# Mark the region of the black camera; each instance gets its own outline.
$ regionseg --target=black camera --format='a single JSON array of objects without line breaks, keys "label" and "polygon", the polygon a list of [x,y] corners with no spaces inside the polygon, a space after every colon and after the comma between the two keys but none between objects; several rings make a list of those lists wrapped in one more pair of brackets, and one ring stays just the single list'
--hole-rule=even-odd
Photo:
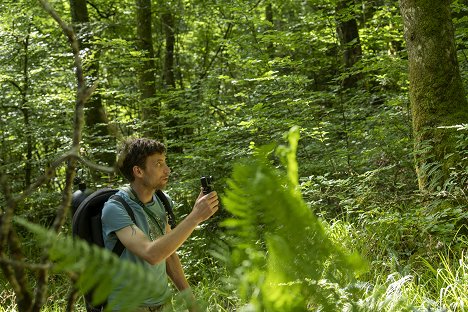
[{"label": "black camera", "polygon": [[213,191],[213,189],[212,184],[213,180],[212,176],[204,176],[200,179],[203,191],[203,195],[204,193],[205,195]]}]

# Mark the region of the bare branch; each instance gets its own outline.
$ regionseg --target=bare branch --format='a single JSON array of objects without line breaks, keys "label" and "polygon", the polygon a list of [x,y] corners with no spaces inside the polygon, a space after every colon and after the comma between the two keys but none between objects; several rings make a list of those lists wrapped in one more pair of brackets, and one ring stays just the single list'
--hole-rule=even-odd
[{"label": "bare branch", "polygon": [[19,84],[12,80],[6,80],[6,82],[8,82],[14,86],[21,94],[23,94],[23,90],[19,85]]},{"label": "bare branch", "polygon": [[[73,125],[73,141],[71,149],[62,155],[53,162],[38,179],[19,195],[13,196],[6,175],[0,173],[0,188],[5,198],[6,205],[0,216],[0,266],[16,294],[20,310],[25,309],[34,312],[39,311],[44,304],[47,293],[47,283],[50,270],[52,266],[49,261],[47,250],[45,250],[40,264],[30,264],[25,262],[20,242],[12,225],[12,221],[17,205],[54,176],[57,168],[67,162],[65,187],[63,191],[62,203],[58,209],[53,225],[53,229],[58,232],[64,223],[70,206],[73,181],[75,174],[77,160],[88,166],[104,172],[113,173],[115,169],[95,164],[81,157],[79,152],[84,122],[84,105],[96,88],[97,82],[88,87],[84,76],[78,41],[72,27],[65,23],[46,0],[39,0],[42,6],[59,25],[68,39],[73,52],[77,84],[75,110]],[[37,271],[38,276],[35,288],[34,301],[27,283],[25,269]],[[19,84],[13,81],[8,81],[21,92],[23,91]],[[69,303],[76,299],[76,295],[72,294]],[[8,247],[9,254],[8,260],[5,253]]]},{"label": "bare branch", "polygon": [[218,47],[214,55],[210,61],[208,65],[204,70],[204,72],[200,75],[199,80],[203,80],[207,75],[214,63],[218,57],[219,54],[225,49],[226,45],[225,41],[228,39],[234,25],[230,22],[229,22],[223,36],[223,40]]},{"label": "bare branch", "polygon": [[115,173],[115,168],[101,165],[94,163],[82,157],[81,156],[78,160],[82,163],[86,165],[88,167],[96,170],[99,171],[111,174]]},{"label": "bare branch", "polygon": [[47,13],[49,13],[60,26],[64,31],[66,35],[70,37],[74,35],[72,27],[65,23],[56,12],[48,2],[49,1],[43,0],[39,0],[39,1]]},{"label": "bare branch", "polygon": [[34,271],[39,270],[47,269],[51,269],[53,266],[51,263],[45,264],[28,263],[23,261],[18,261],[5,258],[1,257],[3,258],[0,258],[0,263],[2,264],[6,264],[12,267],[20,268],[25,269],[29,269]]},{"label": "bare branch", "polygon": [[59,25],[68,39],[72,48],[74,57],[76,74],[78,81],[78,94],[85,91],[81,89],[86,89],[85,83],[85,79],[83,74],[82,65],[80,54],[80,50],[78,41],[72,27],[63,21],[56,11],[52,7],[46,0],[39,0],[44,9]]},{"label": "bare branch", "polygon": [[[94,84],[91,88],[87,88],[85,77],[83,73],[82,61],[80,55],[80,49],[78,41],[72,27],[64,22],[46,0],[39,0],[44,8],[60,26],[68,39],[73,52],[76,78],[77,78],[77,87],[73,128],[72,148],[68,155],[63,155],[68,159],[65,182],[65,187],[63,191],[63,196],[61,204],[57,211],[56,217],[53,224],[53,229],[59,232],[66,219],[71,202],[71,196],[76,167],[76,161],[79,156],[80,144],[84,122],[84,105],[96,87]],[[47,289],[48,269],[39,270],[38,283],[36,286],[35,301],[33,311],[39,311],[45,300]],[[47,262],[47,254],[44,253],[43,261]]]},{"label": "bare branch", "polygon": [[104,13],[101,11],[100,11],[98,6],[91,1],[88,0],[87,3],[88,4],[93,8],[94,8],[96,12],[99,16],[99,17],[107,19],[116,15],[116,10],[112,6],[111,13]]},{"label": "bare branch", "polygon": [[[115,168],[101,165],[92,162],[80,156],[76,150],[77,149],[72,148],[71,150],[65,153],[55,160],[51,164],[45,171],[45,173],[36,180],[36,182],[29,186],[27,190],[12,199],[16,203],[20,202],[30,195],[39,187],[43,184],[48,182],[53,178],[55,174],[55,170],[61,165],[68,160],[73,159],[77,160],[80,162],[93,169],[110,174],[115,173]],[[0,176],[0,184],[5,194],[5,187],[7,187],[8,183],[5,176]]]},{"label": "bare branch", "polygon": [[63,163],[68,160],[72,158],[77,158],[79,157],[77,153],[76,149],[72,148],[71,150],[67,152],[62,155],[57,159],[46,169],[44,174],[37,179],[36,182],[29,186],[27,190],[26,190],[18,196],[14,198],[14,202],[19,202],[23,200],[30,195],[39,187],[43,184],[48,182],[55,174],[55,169],[59,167]]}]

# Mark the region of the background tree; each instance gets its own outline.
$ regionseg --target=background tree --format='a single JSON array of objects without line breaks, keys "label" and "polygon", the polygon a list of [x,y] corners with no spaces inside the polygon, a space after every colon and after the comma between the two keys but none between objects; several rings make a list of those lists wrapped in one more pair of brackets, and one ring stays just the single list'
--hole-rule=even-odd
[{"label": "background tree", "polygon": [[[182,99],[173,93],[177,90],[175,74],[176,74],[175,61],[177,23],[174,12],[178,10],[173,4],[164,1],[159,4],[160,12],[160,19],[162,26],[162,32],[164,35],[164,44],[162,82],[162,88],[166,94],[165,99],[166,106],[165,108],[171,112],[168,116],[166,124],[168,129],[167,138],[171,143],[171,150],[176,153],[183,153],[184,132],[189,128],[186,125],[186,118],[182,118],[183,113],[181,109],[187,104],[182,103]],[[182,80],[178,81],[183,85]]]},{"label": "background tree", "polygon": [[451,1],[442,1],[432,4],[423,1],[401,0],[400,5],[405,28],[405,37],[408,51],[409,65],[410,94],[415,150],[416,169],[418,176],[419,188],[423,191],[442,187],[455,167],[466,168],[466,159],[462,159],[457,152],[456,130],[444,127],[460,125],[468,121],[468,104],[466,100],[464,86],[460,75],[455,43],[453,26],[451,18]]},{"label": "background tree", "polygon": [[140,103],[142,110],[142,119],[144,123],[144,131],[145,135],[162,140],[162,128],[159,124],[160,109],[160,102],[156,97],[155,58],[153,42],[152,19],[153,14],[151,0],[135,0],[136,14],[137,46],[141,53],[143,62],[139,67],[139,78],[138,82],[140,93]]},{"label": "background tree", "polygon": [[[63,23],[51,9],[46,2],[42,2],[45,8],[50,11],[56,20],[61,23],[62,29],[67,35],[70,42],[75,60],[76,77],[78,82],[74,126],[75,131],[72,138],[73,146],[69,151],[50,164],[45,173],[37,178],[33,184],[29,185],[20,192],[14,189],[14,184],[9,183],[7,175],[0,171],[0,182],[2,193],[2,213],[0,219],[0,265],[3,274],[15,292],[17,306],[20,311],[40,311],[46,300],[49,276],[51,267],[46,248],[37,258],[37,264],[29,265],[26,259],[31,256],[25,248],[22,242],[22,236],[12,223],[14,216],[20,211],[24,201],[41,186],[51,180],[56,170],[66,161],[68,162],[65,181],[63,201],[57,210],[51,227],[57,232],[62,228],[68,215],[67,211],[71,201],[71,193],[76,164],[76,160],[79,156],[79,150],[83,125],[84,102],[88,99],[93,89],[86,86],[81,63],[79,47],[77,40],[70,27]],[[27,276],[32,272],[35,277],[34,284]]]},{"label": "background tree", "polygon": [[353,71],[353,66],[358,62],[362,55],[362,51],[357,20],[355,16],[356,6],[354,0],[338,0],[336,6],[337,32],[343,55],[343,61],[345,72],[342,84],[344,88],[355,87],[359,79],[359,72],[355,68]]},{"label": "background tree", "polygon": [[[86,133],[89,137],[89,154],[94,156],[97,160],[109,166],[113,166],[115,159],[115,154],[112,150],[115,146],[115,134],[111,134],[111,128],[108,121],[106,110],[102,102],[101,94],[95,93],[88,103],[85,111],[86,121]],[[84,68],[91,84],[99,80],[100,72],[100,47],[93,45],[94,36],[97,31],[96,27],[97,23],[91,23],[88,12],[87,1],[83,0],[69,0],[70,5],[70,9],[74,30],[78,37],[80,48],[83,54],[84,64]],[[107,149],[102,149],[103,146],[107,146]]]}]

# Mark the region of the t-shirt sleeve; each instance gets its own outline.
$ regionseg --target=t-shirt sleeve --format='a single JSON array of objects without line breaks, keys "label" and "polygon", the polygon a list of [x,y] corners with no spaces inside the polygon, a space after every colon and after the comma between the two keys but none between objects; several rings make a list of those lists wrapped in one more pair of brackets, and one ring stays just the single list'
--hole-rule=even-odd
[{"label": "t-shirt sleeve", "polygon": [[121,229],[134,224],[134,223],[121,203],[114,200],[110,200],[106,202],[103,208],[101,218],[103,230],[103,234],[107,236]]}]

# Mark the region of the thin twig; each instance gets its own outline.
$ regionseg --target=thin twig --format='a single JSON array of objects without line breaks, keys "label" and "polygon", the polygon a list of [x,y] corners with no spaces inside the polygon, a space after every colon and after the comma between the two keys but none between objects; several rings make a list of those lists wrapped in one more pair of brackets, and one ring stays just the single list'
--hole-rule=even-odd
[{"label": "thin twig", "polygon": [[[115,168],[106,166],[100,165],[89,160],[81,156],[77,153],[76,149],[71,149],[71,150],[63,154],[58,158],[52,162],[48,168],[46,169],[44,174],[37,178],[35,182],[28,187],[28,189],[23,192],[19,195],[13,198],[15,202],[20,202],[26,198],[30,195],[39,187],[43,184],[48,182],[53,178],[55,174],[55,170],[65,162],[71,159],[75,159],[80,162],[93,169],[110,174],[115,173]],[[0,182],[1,185],[1,179]]]},{"label": "thin twig", "polygon": [[225,41],[228,39],[229,35],[231,32],[234,25],[230,22],[229,22],[224,34],[223,39],[215,53],[210,62],[201,75],[199,79],[199,80],[203,80],[206,76],[220,53],[225,49],[226,45]]},{"label": "thin twig", "polygon": [[9,265],[9,266],[17,268],[28,269],[34,271],[39,270],[50,269],[54,266],[51,263],[45,264],[30,263],[22,261],[18,261],[4,258],[0,258],[0,263]]}]

